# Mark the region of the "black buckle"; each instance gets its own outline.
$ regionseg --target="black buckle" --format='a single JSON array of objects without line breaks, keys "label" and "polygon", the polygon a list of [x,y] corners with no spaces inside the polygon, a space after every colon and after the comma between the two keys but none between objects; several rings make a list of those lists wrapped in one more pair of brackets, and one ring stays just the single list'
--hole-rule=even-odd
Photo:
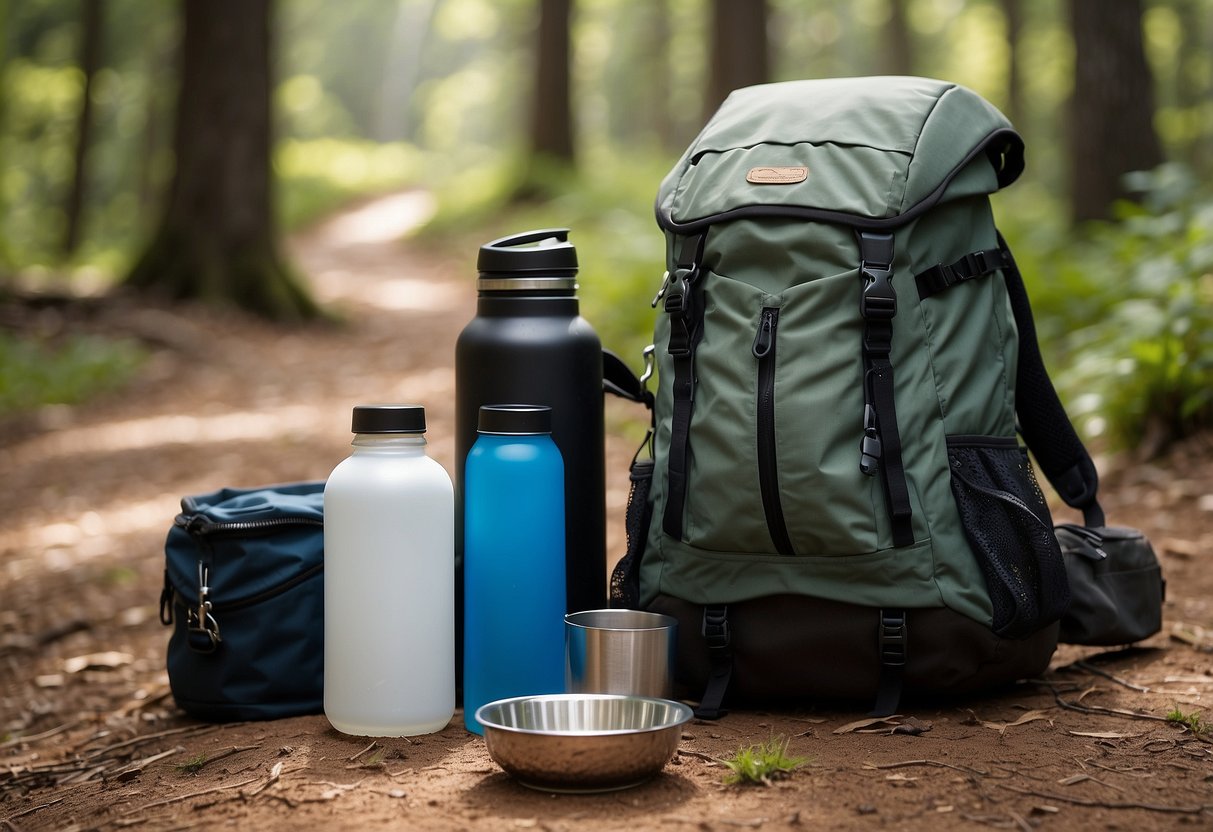
[{"label": "black buckle", "polygon": [[877,265],[864,262],[861,266],[861,273],[865,281],[860,311],[865,319],[888,320],[895,316],[897,307],[896,294],[891,282],[893,273],[891,267],[884,265]]},{"label": "black buckle", "polygon": [[727,606],[720,607],[705,607],[702,628],[702,634],[710,650],[720,650],[728,648],[731,642],[731,634],[727,616]]},{"label": "black buckle", "polygon": [[904,666],[906,657],[907,630],[904,612],[886,612],[882,610],[880,614],[879,647],[881,664],[887,666]]}]

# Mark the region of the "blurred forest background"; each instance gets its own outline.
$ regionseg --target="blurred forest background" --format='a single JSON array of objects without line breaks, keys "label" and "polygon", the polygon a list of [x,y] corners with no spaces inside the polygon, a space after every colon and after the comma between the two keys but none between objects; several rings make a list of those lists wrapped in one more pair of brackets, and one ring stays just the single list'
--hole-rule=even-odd
[{"label": "blurred forest background", "polygon": [[[278,242],[350,202],[411,187],[433,193],[438,210],[410,244],[464,252],[471,281],[477,245],[495,236],[534,227],[569,226],[581,256],[584,310],[607,344],[634,363],[651,334],[650,298],[661,278],[664,247],[651,212],[657,184],[729,89],[765,81],[877,74],[922,74],[966,84],[1010,116],[1028,143],[1025,178],[994,200],[998,220],[1026,273],[1047,358],[1066,402],[1091,440],[1148,453],[1213,424],[1213,0],[341,0],[0,0],[0,302],[58,294],[93,298],[115,289],[228,304],[293,323],[321,315]],[[140,365],[141,348],[130,340],[76,336],[9,315],[0,317],[0,418],[117,385]]]}]

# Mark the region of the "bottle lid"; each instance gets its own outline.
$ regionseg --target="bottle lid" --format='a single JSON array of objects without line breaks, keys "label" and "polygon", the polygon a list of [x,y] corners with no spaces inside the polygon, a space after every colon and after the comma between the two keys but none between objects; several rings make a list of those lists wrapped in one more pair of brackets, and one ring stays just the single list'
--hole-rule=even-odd
[{"label": "bottle lid", "polygon": [[418,434],[426,432],[425,412],[423,406],[410,404],[373,404],[354,406],[352,418],[352,432],[356,434],[370,433],[374,434],[393,433]]},{"label": "bottle lid", "polygon": [[478,289],[482,291],[509,291],[543,289],[558,290],[575,290],[578,264],[575,248],[568,240],[569,229],[559,228],[532,231],[501,238],[480,246],[477,267],[479,272]]},{"label": "bottle lid", "polygon": [[551,408],[547,406],[516,404],[508,405],[486,405],[479,408],[478,432],[486,434],[522,435],[550,434],[552,429]]}]

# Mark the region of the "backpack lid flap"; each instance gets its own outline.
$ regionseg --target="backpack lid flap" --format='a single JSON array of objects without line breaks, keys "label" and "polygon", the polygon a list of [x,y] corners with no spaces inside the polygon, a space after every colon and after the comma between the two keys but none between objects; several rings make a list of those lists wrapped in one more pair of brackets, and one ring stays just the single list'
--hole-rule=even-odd
[{"label": "backpack lid flap", "polygon": [[976,93],[956,84],[914,77],[880,77],[782,82],[734,90],[660,186],[657,204],[658,224],[670,231],[689,231],[725,219],[757,215],[799,216],[867,227],[890,227],[903,224],[938,202],[952,179],[974,159],[988,160],[987,193],[1014,182],[1023,168],[1023,143],[1004,116]]}]

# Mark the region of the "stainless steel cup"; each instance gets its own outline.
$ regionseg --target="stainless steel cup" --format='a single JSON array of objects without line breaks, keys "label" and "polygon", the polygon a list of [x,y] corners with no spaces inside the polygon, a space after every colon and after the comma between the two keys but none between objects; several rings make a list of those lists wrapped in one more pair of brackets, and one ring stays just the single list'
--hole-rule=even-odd
[{"label": "stainless steel cup", "polygon": [[571,693],[594,693],[644,696],[670,699],[672,695],[675,652],[677,640],[677,619],[666,615],[623,609],[607,609],[571,613],[565,616],[566,670],[566,690]]}]

